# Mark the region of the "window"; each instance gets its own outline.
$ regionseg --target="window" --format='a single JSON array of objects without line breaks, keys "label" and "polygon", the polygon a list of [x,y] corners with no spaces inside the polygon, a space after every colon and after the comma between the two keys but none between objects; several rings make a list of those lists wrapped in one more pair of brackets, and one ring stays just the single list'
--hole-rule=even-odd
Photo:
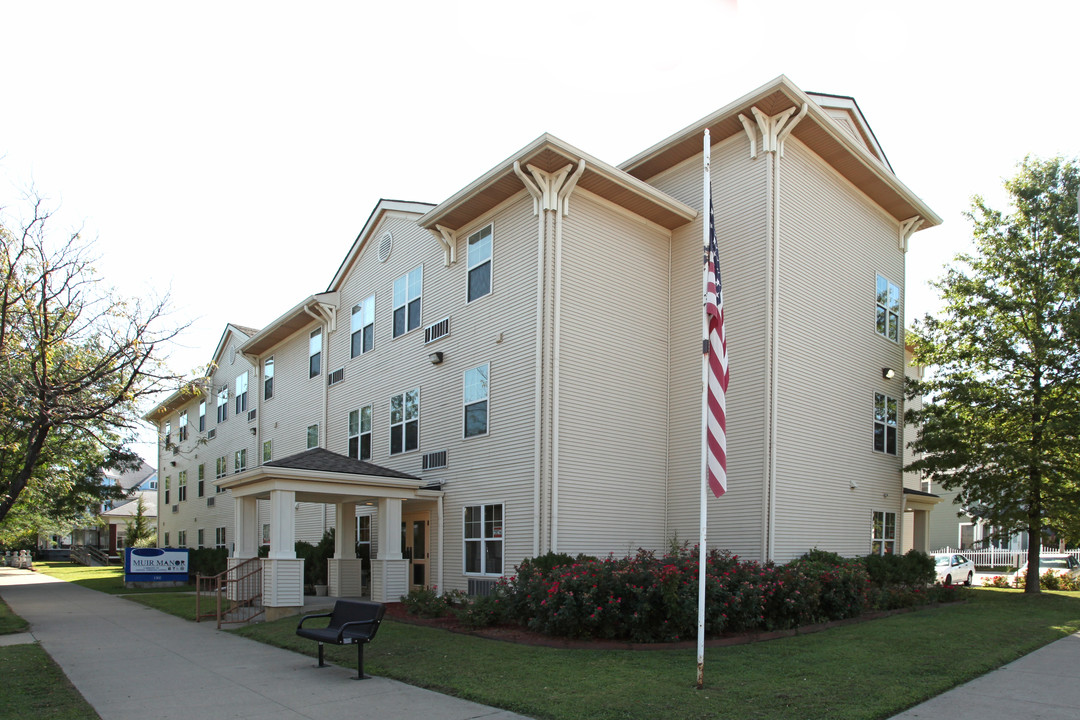
[{"label": "window", "polygon": [[422,266],[395,280],[393,288],[393,337],[398,337],[420,326],[421,308]]},{"label": "window", "polygon": [[491,293],[492,226],[489,225],[468,238],[468,277],[467,300],[470,302]]},{"label": "window", "polygon": [[222,526],[215,529],[215,548],[222,548],[226,547],[226,527]]},{"label": "window", "polygon": [[391,397],[390,428],[390,455],[397,454],[418,449],[419,421],[419,388]]},{"label": "window", "polygon": [[164,536],[164,543],[165,547],[169,547],[170,541],[170,533],[165,531]]},{"label": "window", "polygon": [[148,490],[157,490],[158,484],[156,476],[149,481],[148,486]]},{"label": "window", "polygon": [[178,441],[183,442],[187,440],[188,434],[188,414],[186,411],[180,414],[178,424]]},{"label": "window", "polygon": [[266,440],[263,444],[263,463],[271,461],[272,457],[272,440]]},{"label": "window", "polygon": [[465,572],[494,575],[502,575],[503,539],[503,506],[499,504],[468,506],[464,508],[464,518]]},{"label": "window", "polygon": [[236,451],[235,450],[234,463],[234,472],[239,473],[246,470],[246,449],[241,449]]},{"label": "window", "polygon": [[896,514],[892,512],[874,511],[873,515],[872,532],[871,553],[877,555],[893,554],[895,549],[896,531]]},{"label": "window", "polygon": [[269,523],[264,523],[262,526],[262,545],[269,545],[270,541],[270,527]]},{"label": "window", "polygon": [[348,453],[350,457],[362,460],[371,460],[371,436],[372,406],[369,405],[349,413],[349,440]]},{"label": "window", "polygon": [[164,444],[167,449],[171,446],[171,421],[166,421],[164,428]]},{"label": "window", "polygon": [[171,476],[166,476],[164,486],[164,504],[168,505],[170,502],[170,496]]},{"label": "window", "polygon": [[198,432],[205,432],[206,428],[206,405],[205,401],[199,403],[199,421]]},{"label": "window", "polygon": [[198,497],[204,497],[205,479],[205,464],[200,464],[197,469],[197,474],[198,484],[197,489]]},{"label": "window", "polygon": [[217,396],[217,422],[221,423],[227,420],[228,402],[228,385],[223,385],[220,389]]},{"label": "window", "polygon": [[197,548],[204,548],[204,529],[197,529]]},{"label": "window", "polygon": [[178,502],[186,501],[187,489],[187,470],[183,470],[178,472]]},{"label": "window", "polygon": [[273,396],[274,364],[274,359],[272,355],[264,361],[264,400],[270,400]]},{"label": "window", "polygon": [[893,455],[897,455],[897,427],[898,401],[881,393],[875,393],[874,416],[874,450]]},{"label": "window", "polygon": [[307,427],[307,436],[306,445],[307,449],[317,448],[319,445],[319,428],[318,424]]},{"label": "window", "polygon": [[321,327],[312,331],[309,337],[309,378],[313,378],[321,374],[322,331]]},{"label": "window", "polygon": [[489,365],[485,364],[464,372],[464,437],[469,437],[486,434],[488,430],[488,389]]},{"label": "window", "polygon": [[181,530],[177,532],[178,540],[178,547],[182,548],[187,547],[186,540],[186,530]]},{"label": "window", "polygon": [[899,342],[900,338],[899,324],[900,310],[900,302],[899,287],[880,275],[876,277],[876,327],[877,333],[891,340]]},{"label": "window", "polygon": [[352,308],[351,322],[351,357],[355,357],[372,349],[373,345],[373,328],[375,308],[375,299],[373,294]]},{"label": "window", "polygon": [[215,479],[220,479],[225,477],[227,473],[227,464],[226,457],[219,457],[216,462],[216,472]]},{"label": "window", "polygon": [[371,538],[371,525],[372,517],[369,515],[357,516],[357,529],[356,536],[358,545],[362,544],[370,546]]},{"label": "window", "polygon": [[248,373],[244,372],[236,378],[236,395],[235,399],[236,407],[236,414],[239,415],[247,410]]}]

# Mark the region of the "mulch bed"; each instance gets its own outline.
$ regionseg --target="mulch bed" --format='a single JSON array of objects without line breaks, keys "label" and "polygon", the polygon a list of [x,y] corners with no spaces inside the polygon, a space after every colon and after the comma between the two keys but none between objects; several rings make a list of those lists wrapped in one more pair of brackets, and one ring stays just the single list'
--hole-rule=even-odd
[{"label": "mulch bed", "polygon": [[[455,617],[422,618],[408,614],[403,602],[386,603],[386,618],[402,623],[441,629],[456,633],[526,645],[568,649],[612,650],[672,650],[693,649],[697,647],[696,639],[667,643],[633,643],[625,641],[598,639],[574,639],[550,636],[535,632],[518,625],[499,625],[483,628],[471,628],[461,624]],[[926,605],[920,607],[868,613],[856,618],[828,622],[786,630],[724,634],[720,637],[706,638],[705,647],[720,647],[746,644],[813,633],[940,605]]]}]

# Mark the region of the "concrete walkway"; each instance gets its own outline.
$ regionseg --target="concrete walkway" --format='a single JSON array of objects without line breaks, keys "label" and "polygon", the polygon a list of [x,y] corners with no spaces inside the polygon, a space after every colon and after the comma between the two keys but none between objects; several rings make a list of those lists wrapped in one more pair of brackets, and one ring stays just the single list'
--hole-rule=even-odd
[{"label": "concrete walkway", "polygon": [[23,640],[37,639],[104,720],[193,720],[229,718],[351,720],[414,718],[437,720],[507,720],[524,717],[383,678],[355,681],[355,667],[315,668],[315,659],[216,630],[213,625],[192,623],[127,600],[90,590],[31,571],[0,567],[0,594],[16,614],[31,623],[30,633],[19,634]]}]

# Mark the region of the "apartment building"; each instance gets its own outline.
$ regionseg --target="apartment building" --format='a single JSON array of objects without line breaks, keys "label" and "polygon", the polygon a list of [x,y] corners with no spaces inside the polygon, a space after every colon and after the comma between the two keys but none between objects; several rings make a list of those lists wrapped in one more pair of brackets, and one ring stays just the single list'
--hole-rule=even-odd
[{"label": "apartment building", "polygon": [[[284,613],[302,604],[302,565],[291,549],[295,539],[317,540],[325,528],[337,527],[337,554],[330,567],[331,592],[393,600],[412,587],[431,585],[480,593],[524,558],[548,551],[607,555],[697,538],[699,492],[703,132],[710,130],[713,203],[723,276],[731,379],[728,395],[728,492],[709,504],[709,543],[747,557],[787,562],[814,546],[850,555],[910,548],[935,501],[903,481],[904,261],[911,234],[941,220],[897,178],[853,98],[804,92],[782,76],[625,162],[612,166],[550,135],[543,135],[438,205],[384,200],[377,205],[325,289],[301,300],[262,330],[229,325],[214,351],[210,373],[180,389],[145,416],[161,430],[159,540],[168,545],[225,544],[240,561],[268,543],[266,605]],[[371,586],[361,588],[355,541],[371,547]]]}]

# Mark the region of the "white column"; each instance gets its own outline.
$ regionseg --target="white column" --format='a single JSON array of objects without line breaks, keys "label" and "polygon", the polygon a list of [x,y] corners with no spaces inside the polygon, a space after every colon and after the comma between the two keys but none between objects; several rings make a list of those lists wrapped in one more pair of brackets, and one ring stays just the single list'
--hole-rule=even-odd
[{"label": "white column", "polygon": [[258,555],[256,537],[258,532],[257,501],[256,496],[245,496],[234,499],[234,539],[235,547],[233,557],[244,559],[255,557]]},{"label": "white column", "polygon": [[295,491],[271,490],[270,495],[270,548],[268,557],[272,559],[295,559]]},{"label": "white column", "polygon": [[385,499],[378,500],[378,560],[402,560],[401,534],[402,512],[402,499]]},{"label": "white column", "polygon": [[362,595],[361,579],[362,573],[362,559],[356,557],[356,503],[340,503],[335,505],[335,554],[328,562],[328,579],[330,595],[337,597],[358,597]]},{"label": "white column", "polygon": [[394,602],[408,592],[409,583],[408,576],[410,562],[402,557],[401,537],[402,519],[402,499],[380,499],[378,506],[378,552],[377,557],[371,561],[372,568],[371,583],[371,600],[378,602]]},{"label": "white column", "polygon": [[356,503],[340,503],[335,506],[335,558],[351,559],[356,557]]}]

